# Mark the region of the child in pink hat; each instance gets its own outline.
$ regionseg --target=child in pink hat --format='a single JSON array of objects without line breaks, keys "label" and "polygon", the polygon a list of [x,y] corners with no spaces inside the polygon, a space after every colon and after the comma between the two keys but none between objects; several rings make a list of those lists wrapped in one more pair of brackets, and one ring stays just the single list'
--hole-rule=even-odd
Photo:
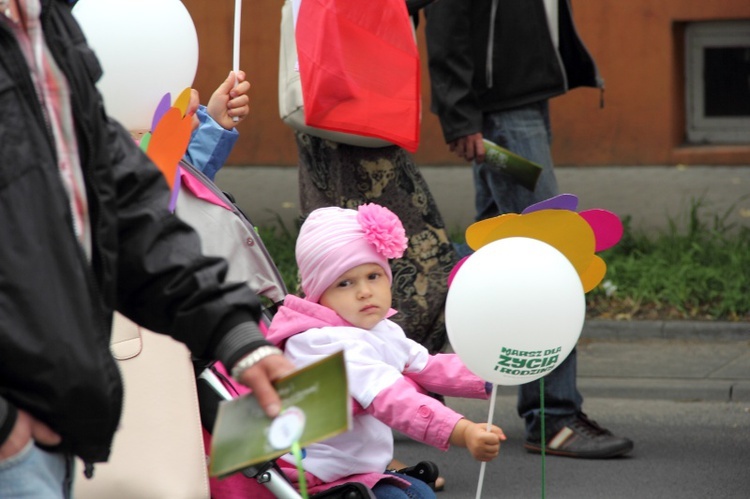
[{"label": "child in pink hat", "polygon": [[446,450],[451,445],[466,447],[476,460],[489,461],[497,456],[504,434],[498,426],[472,422],[425,393],[429,391],[447,396],[488,399],[489,385],[469,371],[455,354],[430,355],[423,346],[407,338],[403,330],[388,318],[397,312],[391,308],[391,273],[388,259],[401,257],[408,244],[402,223],[390,210],[375,204],[365,204],[356,210],[331,207],[314,210],[302,225],[296,244],[296,255],[304,298],[288,295],[273,320],[268,335],[269,340],[283,348],[287,357],[299,368],[343,349],[345,354],[349,390],[354,406],[352,431],[307,447],[303,465],[311,492],[317,492],[344,482],[358,481],[371,488],[377,497],[435,498],[433,491],[421,481],[385,469],[393,458],[393,428],[418,441]]}]

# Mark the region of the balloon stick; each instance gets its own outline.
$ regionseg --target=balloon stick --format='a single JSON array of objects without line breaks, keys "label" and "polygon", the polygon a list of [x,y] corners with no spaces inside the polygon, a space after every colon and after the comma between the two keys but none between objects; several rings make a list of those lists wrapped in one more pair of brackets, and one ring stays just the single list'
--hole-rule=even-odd
[{"label": "balloon stick", "polygon": [[[492,423],[494,415],[495,404],[496,400],[497,384],[492,383],[492,390],[490,400],[489,411],[487,425],[487,431],[491,430]],[[480,471],[477,490],[476,499],[480,499],[483,485],[485,470],[487,462],[482,462],[480,467]]]},{"label": "balloon stick", "polygon": [[[233,54],[233,71],[235,75],[235,87],[237,84],[237,79],[236,75],[239,70],[240,38],[240,33],[242,0],[235,0],[234,25]],[[233,121],[237,122],[239,119],[237,116],[233,117]]]}]

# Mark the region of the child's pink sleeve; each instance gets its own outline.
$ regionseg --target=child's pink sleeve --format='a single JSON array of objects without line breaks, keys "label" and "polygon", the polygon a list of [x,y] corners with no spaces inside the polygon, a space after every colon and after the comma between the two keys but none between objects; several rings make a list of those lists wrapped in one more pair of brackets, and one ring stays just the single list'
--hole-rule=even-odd
[{"label": "child's pink sleeve", "polygon": [[450,436],[456,424],[463,416],[449,408],[439,401],[419,391],[415,385],[406,378],[401,378],[395,383],[381,391],[367,408],[366,411],[390,427],[401,432],[415,440],[428,444],[443,450],[448,450]]},{"label": "child's pink sleeve", "polygon": [[456,354],[439,354],[430,356],[425,367],[421,371],[403,373],[428,391],[447,396],[456,397],[482,399],[487,399],[489,395],[486,382],[474,374],[467,368]]}]

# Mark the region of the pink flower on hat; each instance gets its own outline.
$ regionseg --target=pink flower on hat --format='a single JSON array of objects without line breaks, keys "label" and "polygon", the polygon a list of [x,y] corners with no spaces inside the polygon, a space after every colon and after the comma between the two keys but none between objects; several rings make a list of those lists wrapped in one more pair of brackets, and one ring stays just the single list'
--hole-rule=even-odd
[{"label": "pink flower on hat", "polygon": [[387,208],[376,204],[366,204],[358,206],[357,220],[363,229],[365,238],[376,250],[380,254],[389,259],[402,257],[405,250],[407,248],[408,242],[403,225],[397,216]]},{"label": "pink flower on hat", "polygon": [[403,226],[397,216],[389,210],[379,205],[369,204],[360,207],[356,210],[337,207],[322,207],[311,212],[302,225],[296,243],[296,256],[302,289],[308,301],[317,302],[328,287],[344,273],[360,265],[372,263],[381,265],[390,283],[392,275],[388,259],[402,257],[408,241]]}]

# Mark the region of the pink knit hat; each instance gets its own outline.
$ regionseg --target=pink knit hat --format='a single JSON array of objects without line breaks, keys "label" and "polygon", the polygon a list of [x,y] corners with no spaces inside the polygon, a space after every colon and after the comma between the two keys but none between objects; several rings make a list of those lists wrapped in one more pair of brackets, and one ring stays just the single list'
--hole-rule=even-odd
[{"label": "pink knit hat", "polygon": [[401,257],[406,249],[408,241],[402,224],[396,215],[386,208],[375,204],[360,205],[357,210],[334,207],[321,208],[313,211],[303,223],[296,244],[296,257],[301,280],[301,286],[307,301],[318,302],[322,294],[342,275],[356,266],[368,263],[375,263],[383,268],[390,282],[392,277],[388,259]]}]

